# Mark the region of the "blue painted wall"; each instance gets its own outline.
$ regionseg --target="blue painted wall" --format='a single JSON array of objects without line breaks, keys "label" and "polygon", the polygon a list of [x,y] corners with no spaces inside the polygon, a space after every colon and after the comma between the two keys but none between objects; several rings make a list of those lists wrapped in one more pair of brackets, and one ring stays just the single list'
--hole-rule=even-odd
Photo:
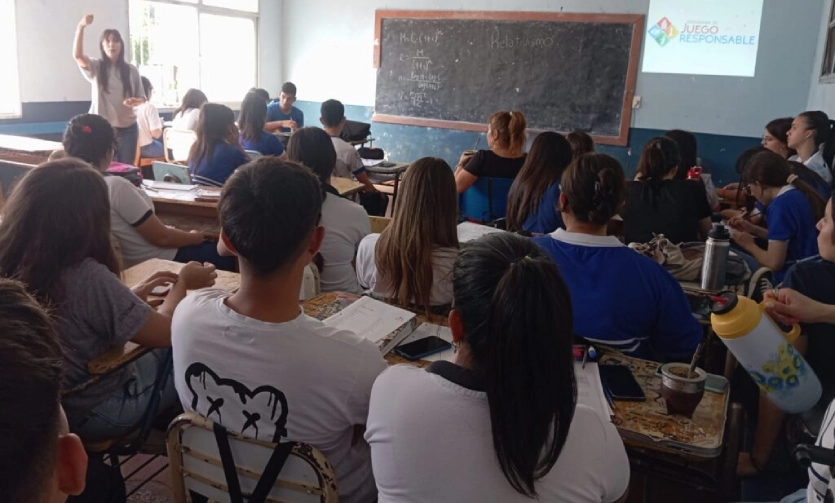
[{"label": "blue painted wall", "polygon": [[[378,140],[373,144],[387,151],[390,160],[410,161],[427,156],[442,157],[453,167],[464,150],[473,149],[478,142],[478,148],[487,148],[484,134],[472,132],[381,123],[372,123],[372,136]],[[699,155],[706,172],[712,173],[715,185],[720,186],[739,180],[734,168],[736,158],[744,149],[760,143],[760,138],[695,133],[699,146]],[[634,176],[641,150],[650,138],[664,134],[663,130],[639,128],[631,128],[627,147],[619,147],[600,145],[598,150],[615,157],[622,163],[628,177]],[[320,126],[319,119],[321,102],[299,101],[295,105],[304,112],[306,126]],[[346,105],[346,117],[352,121],[371,122],[373,107]]]}]

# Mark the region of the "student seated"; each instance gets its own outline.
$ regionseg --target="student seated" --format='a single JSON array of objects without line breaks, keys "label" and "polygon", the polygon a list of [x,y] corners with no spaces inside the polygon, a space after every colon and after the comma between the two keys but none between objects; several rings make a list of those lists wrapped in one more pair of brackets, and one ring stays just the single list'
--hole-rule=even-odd
[{"label": "student seated", "polygon": [[240,144],[245,150],[256,151],[264,155],[270,155],[281,156],[284,152],[284,147],[277,136],[264,130],[267,108],[266,102],[261,97],[254,93],[248,93],[242,102],[239,120],[240,134]]},{"label": "student seated", "polygon": [[591,408],[576,403],[572,351],[572,302],[557,267],[529,240],[509,233],[491,234],[468,244],[456,262],[453,275],[454,308],[449,315],[449,324],[457,351],[455,362],[439,361],[422,370],[410,365],[393,366],[381,374],[373,386],[366,439],[371,446],[374,472],[381,503],[398,501],[445,502],[479,501],[526,502],[534,500],[553,502],[589,503],[624,501],[631,473],[623,444],[615,427]]},{"label": "student seated", "polygon": [[566,138],[571,146],[574,160],[587,153],[594,153],[596,149],[595,144],[591,136],[586,132],[579,130],[575,130],[567,135]]},{"label": "student seated", "polygon": [[561,134],[553,132],[543,132],[538,135],[533,143],[524,165],[512,185],[508,197],[506,224],[508,231],[545,234],[564,226],[558,208],[560,190],[559,187],[561,176],[572,160],[573,155],[571,145]]},{"label": "student seated", "polygon": [[3,279],[0,283],[0,384],[0,454],[0,483],[5,501],[23,503],[63,503],[69,495],[78,495],[84,490],[87,455],[79,438],[70,433],[66,418],[60,403],[62,368],[62,356],[60,342],[48,314],[19,282]]},{"label": "student seated", "polygon": [[153,258],[183,262],[195,261],[212,263],[226,270],[234,270],[234,260],[218,256],[215,244],[206,241],[199,231],[186,232],[164,225],[154,213],[154,206],[149,196],[123,177],[108,174],[107,170],[111,164],[116,138],[113,129],[105,119],[96,115],[85,114],[74,117],[68,125],[64,135],[63,145],[67,154],[87,162],[104,175],[109,197],[110,224],[113,234],[120,244],[123,267],[128,268]]},{"label": "student seated", "polygon": [[486,136],[489,150],[479,150],[475,154],[463,153],[455,170],[455,179],[457,191],[460,195],[471,187],[480,177],[503,178],[515,179],[525,162],[526,122],[525,115],[517,111],[505,112],[505,111],[493,113],[488,120],[488,126]]},{"label": "student seated", "polygon": [[832,169],[833,157],[835,153],[835,121],[831,121],[825,113],[820,111],[808,111],[800,114],[793,120],[792,125],[787,134],[787,146],[798,153],[788,160],[801,162],[818,174],[831,185],[833,181]]},{"label": "student seated", "polygon": [[564,172],[561,184],[560,206],[566,229],[558,229],[552,234],[534,239],[557,264],[570,290],[574,316],[574,333],[594,343],[601,343],[640,358],[668,360],[685,360],[690,358],[703,336],[701,327],[692,314],[689,303],[679,283],[660,265],[628,248],[615,237],[606,235],[607,225],[622,204],[625,187],[623,170],[616,159],[604,154],[585,154]]},{"label": "student seated", "polygon": [[[674,141],[678,147],[680,158],[679,168],[676,172],[674,179],[688,179],[688,173],[691,168],[699,167],[698,152],[698,144],[696,136],[691,132],[678,129],[674,129],[666,132],[664,136]],[[715,187],[712,180],[712,176],[708,173],[702,172],[700,176],[700,180],[705,187],[705,191],[709,206],[713,210],[719,210],[719,198]]]},{"label": "student seated", "polygon": [[262,88],[258,88],[254,87],[247,92],[252,93],[254,93],[265,101],[266,104],[269,104],[270,100],[270,96],[268,91]]},{"label": "student seated", "polygon": [[225,105],[210,103],[206,103],[201,110],[200,121],[196,130],[196,140],[192,146],[188,158],[188,166],[193,182],[198,184],[218,187],[222,187],[231,174],[240,166],[250,161],[239,142],[239,131],[235,121],[235,116],[233,111]]},{"label": "student seated", "polygon": [[206,95],[201,91],[197,89],[189,89],[184,96],[181,105],[172,113],[172,128],[179,130],[196,130],[199,120],[201,107],[208,102]]},{"label": "student seated", "polygon": [[324,102],[321,106],[321,116],[320,120],[324,129],[331,138],[337,158],[334,172],[334,176],[351,179],[353,177],[365,186],[364,191],[369,192],[377,192],[370,180],[358,152],[352,145],[344,141],[340,136],[346,121],[344,114],[344,106],[341,102],[332,99]]},{"label": "student seated", "polygon": [[[835,340],[831,337],[835,329],[835,318],[830,314],[835,304],[835,291],[832,287],[835,282],[835,212],[833,201],[829,198],[823,217],[817,224],[818,233],[817,242],[821,258],[796,263],[787,273],[779,291],[766,293],[766,306],[770,313],[782,323],[790,324],[801,322],[802,335],[791,344],[802,353],[823,386],[822,400],[831,399],[835,390],[835,367],[831,364],[835,357]],[[756,433],[751,451],[739,454],[738,473],[743,476],[754,476],[766,471],[774,454],[774,447],[783,431],[784,413],[770,402],[765,396],[761,395]],[[831,431],[819,435],[830,449],[833,445],[833,436]],[[820,478],[830,479],[829,470],[822,471],[819,466],[813,468]],[[827,415],[830,423],[835,408],[831,407]],[[816,486],[820,485],[817,479],[811,479]],[[822,490],[825,494],[825,487],[816,487]]]},{"label": "student seated", "polygon": [[711,228],[711,211],[703,184],[685,179],[675,179],[675,174],[680,168],[681,159],[677,145],[672,139],[665,137],[657,137],[649,140],[642,153],[638,164],[636,180],[627,183],[626,201],[621,214],[624,225],[624,235],[626,243],[646,243],[652,240],[654,235],[662,234],[673,243],[704,241]]},{"label": "student seated", "polygon": [[319,180],[306,167],[269,156],[245,165],[228,180],[219,204],[223,250],[239,257],[242,287],[235,293],[210,289],[190,295],[176,310],[173,326],[175,384],[184,408],[202,415],[237,433],[268,442],[295,441],[309,443],[321,450],[336,471],[340,501],[368,503],[376,497],[368,444],[353,439],[366,423],[372,382],[387,366],[375,344],[358,334],[336,329],[305,315],[297,301],[305,267],[319,250],[325,230],[318,225],[322,206],[322,191]]},{"label": "student seated", "polygon": [[137,118],[140,152],[142,158],[158,158],[164,156],[164,149],[162,139],[163,122],[156,107],[151,102],[154,88],[149,79],[143,76],[141,80],[147,100],[142,104],[136,107],[135,111]]},{"label": "student seated", "polygon": [[297,87],[291,82],[287,82],[282,85],[279,100],[268,103],[268,108],[266,129],[271,132],[279,131],[282,132],[292,132],[299,128],[304,127],[304,113],[293,105],[296,101]]},{"label": "student seated", "polygon": [[358,294],[363,292],[358,282],[354,264],[359,244],[371,231],[368,215],[363,207],[339,195],[338,191],[330,185],[336,161],[336,153],[330,138],[326,132],[319,128],[308,127],[297,130],[288,141],[288,159],[302,164],[311,169],[318,177],[322,185],[324,198],[320,225],[326,230],[319,253],[322,260],[320,275],[322,292],[339,291]]},{"label": "student seated", "polygon": [[[65,159],[42,165],[30,171],[17,183],[4,208],[4,218],[0,228],[0,276],[20,279],[42,304],[53,307],[52,315],[64,352],[63,389],[69,389],[91,379],[86,366],[93,359],[130,341],[151,348],[165,348],[171,345],[171,317],[176,306],[185,297],[186,291],[212,285],[216,276],[213,267],[194,262],[184,265],[179,275],[160,271],[129,290],[120,280],[118,259],[111,245],[108,188],[102,176],[79,159]],[[116,438],[132,430],[141,419],[149,401],[161,358],[157,352],[151,352],[119,371],[108,374],[83,390],[66,396],[63,401],[72,431],[91,441]],[[144,301],[155,287],[174,283],[158,311]],[[177,403],[172,385],[162,397],[161,411]]]},{"label": "student seated", "polygon": [[425,157],[414,162],[405,173],[401,183],[398,202],[391,223],[381,234],[370,234],[361,241],[357,254],[356,267],[360,285],[378,296],[403,306],[416,305],[427,309],[431,306],[447,306],[452,300],[451,269],[459,250],[457,230],[458,205],[454,179],[449,165],[441,159]]},{"label": "student seated", "polygon": [[790,117],[774,119],[766,125],[762,140],[762,146],[786,159],[796,156],[797,152],[793,149],[789,148],[788,143],[788,133],[791,128],[794,119]]},{"label": "student seated", "polygon": [[[745,253],[741,254],[748,264],[752,272],[763,266],[774,272],[774,280],[779,283],[792,263],[818,254],[815,224],[823,215],[825,203],[813,188],[792,173],[788,162],[774,152],[761,152],[753,157],[746,165],[743,172],[743,180],[745,191],[756,199],[764,209],[767,229],[753,224],[742,217],[733,218],[728,222],[732,229],[732,240]],[[764,249],[756,242],[756,238],[769,241]]]}]

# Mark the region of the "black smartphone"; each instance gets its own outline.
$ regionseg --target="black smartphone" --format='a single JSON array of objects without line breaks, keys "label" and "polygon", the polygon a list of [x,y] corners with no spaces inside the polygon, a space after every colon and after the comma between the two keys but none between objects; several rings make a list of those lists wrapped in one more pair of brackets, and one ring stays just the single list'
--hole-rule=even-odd
[{"label": "black smartphone", "polygon": [[399,346],[394,349],[395,353],[409,360],[419,360],[436,353],[444,351],[452,347],[450,343],[436,336],[429,336]]},{"label": "black smartphone", "polygon": [[631,371],[627,366],[621,365],[598,365],[599,370],[602,383],[609,391],[615,400],[631,401],[643,401],[647,399],[643,390],[635,379]]}]

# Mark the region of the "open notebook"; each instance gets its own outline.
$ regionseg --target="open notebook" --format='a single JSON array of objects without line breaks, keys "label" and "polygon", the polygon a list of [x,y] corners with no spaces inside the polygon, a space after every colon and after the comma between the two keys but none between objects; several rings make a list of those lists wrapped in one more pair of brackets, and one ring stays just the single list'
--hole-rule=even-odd
[{"label": "open notebook", "polygon": [[366,338],[378,345],[382,354],[386,354],[399,344],[415,330],[416,324],[416,314],[368,297],[362,297],[341,311],[323,320],[324,324],[337,328],[347,330]]}]

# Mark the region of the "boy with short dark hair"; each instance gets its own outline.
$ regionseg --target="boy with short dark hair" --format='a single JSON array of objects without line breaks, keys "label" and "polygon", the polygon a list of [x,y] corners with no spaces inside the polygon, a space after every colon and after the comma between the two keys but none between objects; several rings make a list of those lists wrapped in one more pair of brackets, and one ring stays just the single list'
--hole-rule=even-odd
[{"label": "boy with short dark hair", "polygon": [[238,256],[241,275],[241,288],[233,294],[219,290],[200,290],[183,301],[175,313],[172,326],[175,385],[186,410],[193,411],[246,436],[270,442],[296,441],[309,443],[322,451],[336,470],[341,502],[371,502],[376,494],[367,443],[353,444],[355,428],[365,428],[372,383],[387,366],[375,344],[351,332],[335,329],[304,314],[297,301],[305,267],[319,250],[325,230],[318,224],[322,208],[322,188],[316,176],[304,166],[267,156],[241,167],[226,181],[219,205],[222,230],[219,252]]},{"label": "boy with short dark hair", "polygon": [[266,131],[294,132],[297,129],[304,127],[304,113],[293,105],[296,101],[297,87],[291,82],[285,82],[282,86],[279,99],[268,104],[267,119],[265,126]]},{"label": "boy with short dark hair", "polygon": [[320,120],[324,129],[330,136],[337,154],[337,159],[333,176],[348,178],[354,177],[365,186],[365,192],[372,192],[377,191],[369,179],[359,154],[355,148],[340,137],[346,122],[344,105],[338,100],[331,99],[322,103],[320,111],[321,115]]},{"label": "boy with short dark hair", "polygon": [[60,404],[60,391],[63,361],[59,340],[49,316],[19,282],[3,279],[0,282],[0,496],[0,500],[21,503],[60,503],[66,501],[68,495],[78,495],[84,490],[87,456],[78,437],[69,433],[68,423]]}]

